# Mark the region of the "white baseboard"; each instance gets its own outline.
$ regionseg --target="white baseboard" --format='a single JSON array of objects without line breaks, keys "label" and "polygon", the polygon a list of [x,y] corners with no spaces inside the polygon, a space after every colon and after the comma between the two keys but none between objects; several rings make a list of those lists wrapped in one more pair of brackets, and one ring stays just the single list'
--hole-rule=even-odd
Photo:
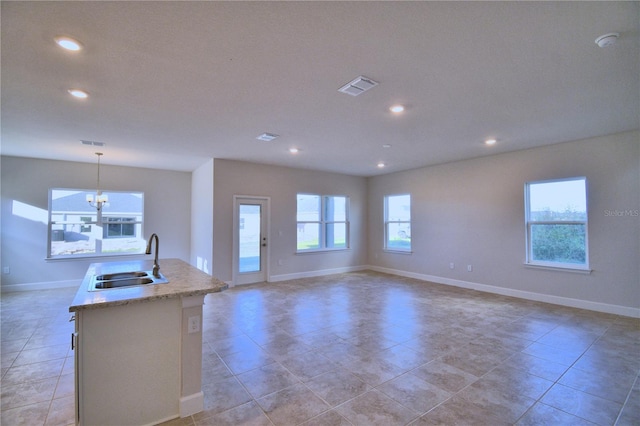
[{"label": "white baseboard", "polygon": [[368,266],[370,270],[426,281],[485,292],[529,300],[594,311],[636,318],[640,318],[640,309],[636,308],[577,299],[512,289],[471,282],[436,276],[409,272],[400,270],[375,266]]},{"label": "white baseboard", "polygon": [[151,423],[145,424],[141,426],[156,426],[156,425],[176,419],[180,418],[179,417],[178,415],[175,415],[160,419],[159,419]]},{"label": "white baseboard", "polygon": [[82,284],[82,280],[66,280],[62,281],[42,282],[19,284],[1,285],[1,292],[14,292],[31,291],[38,290],[57,289],[74,287],[77,288]]},{"label": "white baseboard", "polygon": [[284,281],[303,278],[309,278],[329,275],[342,273],[362,271],[363,270],[372,269],[368,266],[354,266],[352,267],[348,267],[336,268],[312,271],[308,271],[297,273],[274,275],[270,276],[269,282],[275,282]]},{"label": "white baseboard", "polygon": [[204,395],[202,391],[188,396],[181,397],[179,402],[180,408],[180,417],[182,418],[187,417],[200,412],[204,410]]},{"label": "white baseboard", "polygon": [[[559,305],[636,318],[640,318],[640,309],[636,308],[577,299],[518,290],[454,279],[369,265],[337,268],[271,276],[269,282],[276,282],[304,278],[309,278],[334,274],[369,270],[417,279],[431,282],[507,296]],[[14,292],[66,288],[73,287],[78,288],[83,280],[68,280],[64,281],[29,283],[24,284],[2,285],[1,292]],[[231,283],[227,284],[232,287]]]}]

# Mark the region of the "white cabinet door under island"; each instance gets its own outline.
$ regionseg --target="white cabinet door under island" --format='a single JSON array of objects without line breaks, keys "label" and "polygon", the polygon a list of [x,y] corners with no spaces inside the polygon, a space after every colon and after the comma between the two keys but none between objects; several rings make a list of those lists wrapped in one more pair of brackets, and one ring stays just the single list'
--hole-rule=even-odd
[{"label": "white cabinet door under island", "polygon": [[[203,410],[204,400],[201,385],[202,347],[202,306],[206,294],[226,289],[226,284],[177,259],[160,260],[162,274],[169,282],[116,287],[122,275],[110,282],[106,280],[97,285],[106,287],[94,290],[95,277],[134,271],[152,271],[153,261],[115,262],[96,263],[91,265],[69,310],[75,314],[76,324],[73,342],[75,353],[76,389],[76,423],[82,425],[149,425],[179,417],[185,417]],[[150,281],[142,277],[141,283]]]}]

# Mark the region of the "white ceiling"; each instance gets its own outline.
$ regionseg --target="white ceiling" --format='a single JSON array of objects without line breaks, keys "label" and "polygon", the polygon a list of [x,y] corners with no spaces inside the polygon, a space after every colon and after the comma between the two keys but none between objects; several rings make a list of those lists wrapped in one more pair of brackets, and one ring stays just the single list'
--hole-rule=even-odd
[{"label": "white ceiling", "polygon": [[[191,171],[211,158],[224,158],[368,176],[497,153],[632,130],[640,128],[640,2],[98,2],[2,2],[2,42],[1,147],[3,155],[96,162],[95,147],[81,145],[80,140],[105,142],[103,163]],[[357,98],[336,90],[360,74],[381,83]],[[56,35],[72,35],[85,45],[80,53],[61,50],[52,40]],[[609,31],[621,33],[617,45],[600,49],[593,40]],[[71,86],[88,90],[91,98],[80,102],[66,93]],[[272,143],[255,140],[263,131],[282,135]],[[404,115],[394,115],[387,109],[396,102],[407,106]],[[491,136],[499,142],[489,149],[482,142]],[[286,150],[295,146],[301,150],[296,156]],[[375,166],[380,160],[388,165],[382,170]]]}]

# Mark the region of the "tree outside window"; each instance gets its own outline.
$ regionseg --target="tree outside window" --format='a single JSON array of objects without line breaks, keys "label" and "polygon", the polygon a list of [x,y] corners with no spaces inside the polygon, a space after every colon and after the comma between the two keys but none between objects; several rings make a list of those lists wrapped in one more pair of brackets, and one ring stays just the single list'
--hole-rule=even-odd
[{"label": "tree outside window", "polygon": [[582,177],[561,180],[534,182],[527,183],[525,187],[526,220],[527,242],[527,263],[532,265],[551,266],[575,269],[588,269],[588,227],[586,185],[586,179]]}]

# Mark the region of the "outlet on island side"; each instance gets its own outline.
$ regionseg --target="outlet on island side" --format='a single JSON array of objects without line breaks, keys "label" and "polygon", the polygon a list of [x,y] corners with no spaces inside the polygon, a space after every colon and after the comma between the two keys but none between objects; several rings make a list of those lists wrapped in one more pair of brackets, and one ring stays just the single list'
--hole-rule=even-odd
[{"label": "outlet on island side", "polygon": [[200,316],[193,316],[188,318],[188,332],[189,334],[196,333],[200,331]]}]

